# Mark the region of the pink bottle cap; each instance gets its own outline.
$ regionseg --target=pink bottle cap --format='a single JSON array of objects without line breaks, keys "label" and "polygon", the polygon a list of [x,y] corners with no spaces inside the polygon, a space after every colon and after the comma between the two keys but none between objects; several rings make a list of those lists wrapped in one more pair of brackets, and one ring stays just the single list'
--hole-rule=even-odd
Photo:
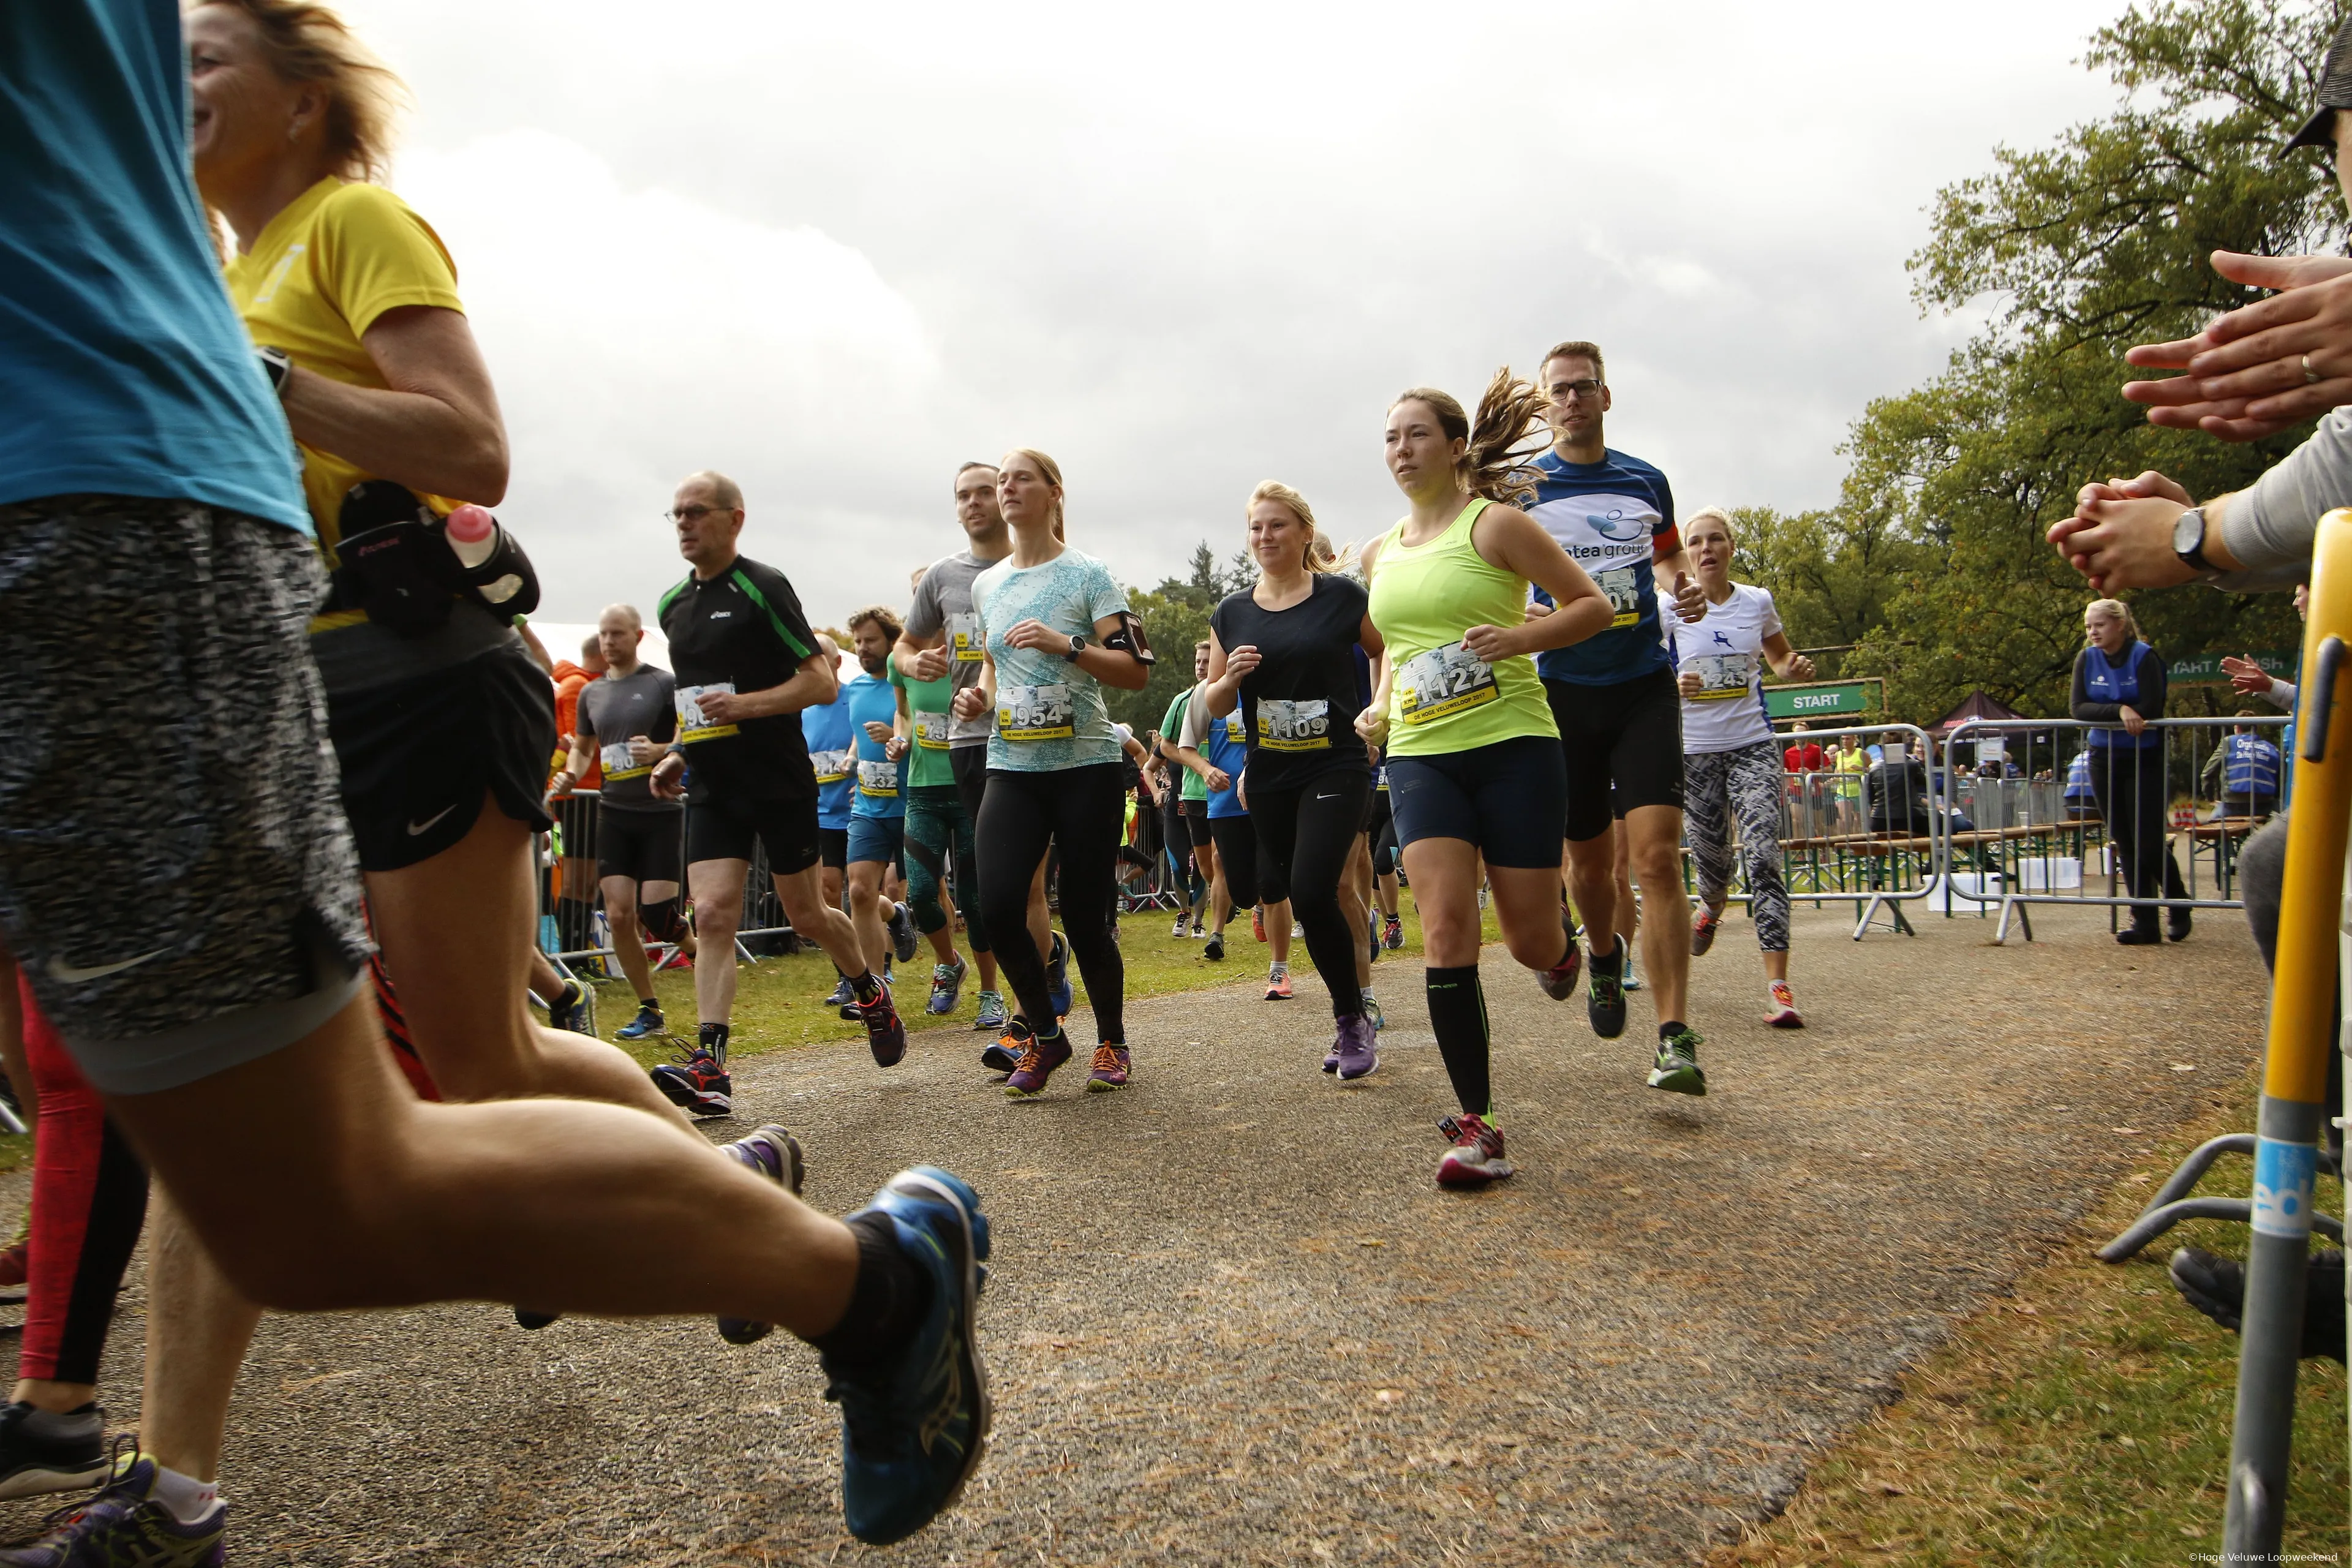
[{"label": "pink bottle cap", "polygon": [[446,534],[454,541],[476,542],[490,539],[496,528],[495,517],[486,509],[472,502],[457,506],[447,517]]}]

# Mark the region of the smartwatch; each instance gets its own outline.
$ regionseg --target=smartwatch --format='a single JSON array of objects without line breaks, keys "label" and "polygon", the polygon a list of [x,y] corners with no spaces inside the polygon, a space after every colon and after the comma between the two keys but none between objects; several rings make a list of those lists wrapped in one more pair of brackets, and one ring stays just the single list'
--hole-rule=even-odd
[{"label": "smartwatch", "polygon": [[2192,507],[2180,514],[2174,524],[2172,542],[2173,551],[2182,563],[2201,576],[2214,575],[2214,570],[2204,555],[2206,527],[2202,508]]},{"label": "smartwatch", "polygon": [[1067,651],[1063,657],[1069,662],[1076,663],[1087,646],[1086,640],[1081,637],[1073,635],[1069,639],[1069,647]]},{"label": "smartwatch", "polygon": [[292,367],[290,357],[283,350],[273,347],[262,346],[257,348],[256,353],[269,382],[273,394],[282,398]]}]

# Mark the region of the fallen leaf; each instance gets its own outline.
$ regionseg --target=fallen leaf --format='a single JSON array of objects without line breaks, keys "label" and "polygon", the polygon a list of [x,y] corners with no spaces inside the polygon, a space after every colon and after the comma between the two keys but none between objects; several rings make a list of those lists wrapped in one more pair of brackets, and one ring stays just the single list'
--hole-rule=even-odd
[{"label": "fallen leaf", "polygon": [[2178,1073],[2186,1073],[2197,1070],[2197,1064],[2176,1062],[2169,1064],[2170,1069]]},{"label": "fallen leaf", "polygon": [[2124,1127],[2118,1126],[2111,1130],[2117,1134],[2135,1135],[2140,1133],[2141,1130],[2132,1127]]}]

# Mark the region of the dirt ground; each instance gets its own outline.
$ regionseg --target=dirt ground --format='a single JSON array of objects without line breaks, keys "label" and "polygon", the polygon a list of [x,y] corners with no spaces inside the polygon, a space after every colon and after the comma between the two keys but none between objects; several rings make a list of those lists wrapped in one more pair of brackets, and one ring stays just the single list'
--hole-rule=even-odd
[{"label": "dirt ground", "polygon": [[[1138,1082],[1122,1095],[1084,1095],[1082,1057],[1038,1103],[1011,1103],[976,1066],[979,1036],[932,1033],[887,1074],[853,1039],[741,1063],[736,1131],[779,1119],[807,1145],[812,1202],[845,1212],[907,1163],[947,1163],[979,1187],[999,1240],[982,1323],[1000,1404],[992,1455],[958,1510],[910,1543],[870,1553],[839,1528],[836,1424],[808,1351],[784,1337],[738,1350],[701,1321],[562,1322],[534,1336],[491,1306],[267,1322],[240,1388],[224,1476],[235,1561],[302,1564],[768,1564],[884,1559],[912,1563],[1685,1563],[1790,1495],[1811,1454],[1885,1398],[1908,1363],[2035,1259],[2157,1133],[2221,1100],[2259,1048],[2263,976],[2238,916],[2207,914],[2185,947],[2117,948],[2102,912],[2039,913],[2036,942],[1990,946],[1990,921],[1918,916],[1919,935],[1847,940],[1852,915],[1800,908],[1793,973],[1810,1028],[1769,1031],[1749,927],[1736,918],[1693,969],[1712,1093],[1697,1101],[1644,1089],[1651,1005],[1638,994],[1625,1038],[1605,1043],[1490,948],[1497,1105],[1520,1175],[1474,1195],[1433,1184],[1448,1095],[1412,964],[1375,968],[1390,1024],[1379,1074],[1344,1089],[1318,1071],[1330,1021],[1311,975],[1288,1004],[1260,1000],[1260,951],[1244,936],[1230,986],[1130,1006]],[[118,1425],[134,1417],[143,1295],[132,1276],[103,1395]],[[30,1525],[40,1501],[0,1505],[0,1528]],[[1130,921],[1129,943],[1171,939]]]}]

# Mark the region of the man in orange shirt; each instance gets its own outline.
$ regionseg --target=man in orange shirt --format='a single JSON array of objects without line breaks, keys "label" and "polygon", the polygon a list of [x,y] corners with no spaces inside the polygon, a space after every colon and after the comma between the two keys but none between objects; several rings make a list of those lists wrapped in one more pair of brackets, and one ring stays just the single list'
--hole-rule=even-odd
[{"label": "man in orange shirt", "polygon": [[[561,839],[560,897],[557,907],[558,931],[562,952],[580,951],[594,947],[593,903],[598,885],[595,802],[591,797],[573,805],[551,800],[551,809],[557,819]],[[582,689],[604,673],[608,666],[593,634],[581,644],[581,661],[559,660],[553,664],[558,743],[550,764],[550,782],[567,763],[576,731],[577,702]],[[574,790],[593,795],[602,786],[601,769],[593,760],[585,775],[577,780]]]}]

